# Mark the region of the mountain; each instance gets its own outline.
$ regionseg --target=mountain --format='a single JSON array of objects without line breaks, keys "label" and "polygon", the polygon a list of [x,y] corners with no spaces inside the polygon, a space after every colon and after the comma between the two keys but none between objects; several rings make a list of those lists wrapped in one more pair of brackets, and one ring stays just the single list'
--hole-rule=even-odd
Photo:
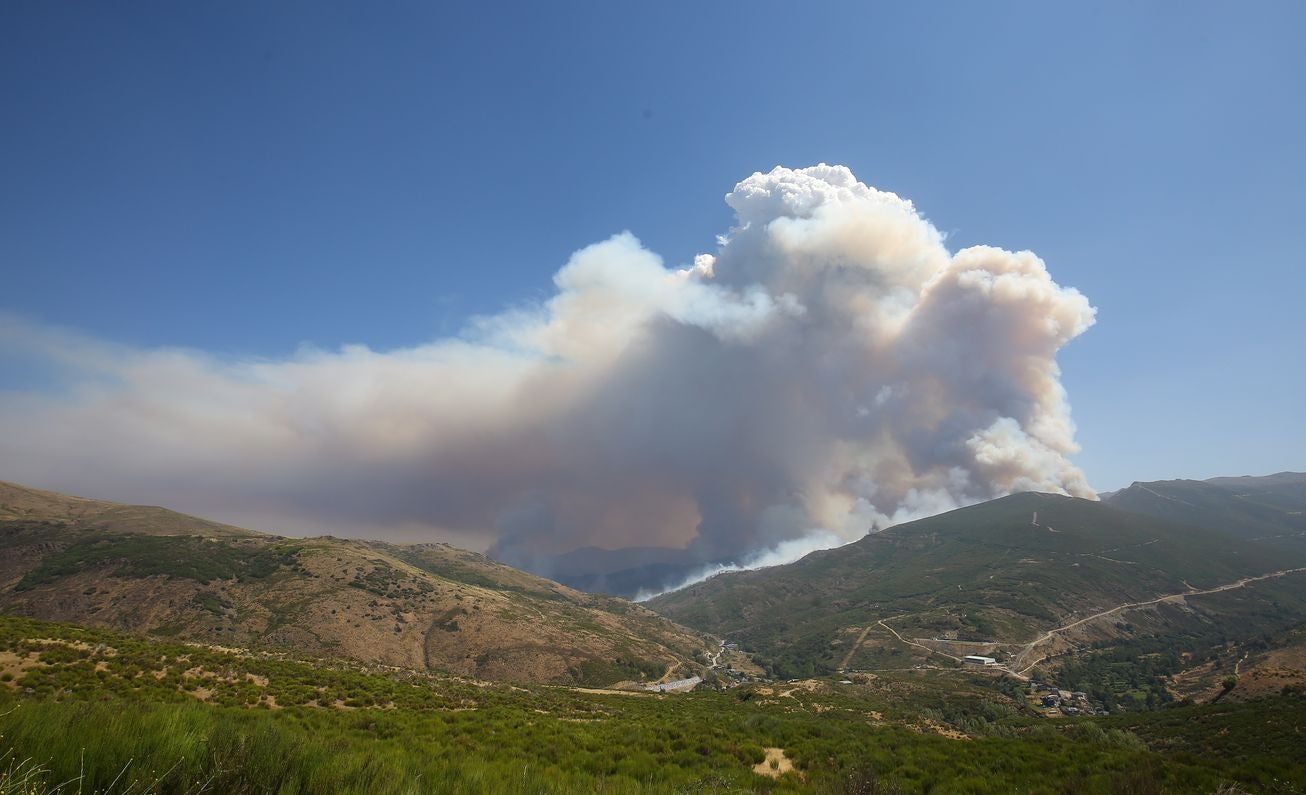
[{"label": "mountain", "polygon": [[138,506],[66,495],[0,481],[0,519],[10,531],[21,529],[23,522],[75,524],[86,530],[112,534],[129,533],[139,535],[163,536],[187,534],[226,538],[247,538],[260,536],[256,532],[182,514],[163,508],[148,506]]},{"label": "mountain", "polygon": [[401,545],[326,537],[294,539],[253,532],[157,508],[77,498],[0,482],[0,610],[7,613],[238,647],[288,647],[307,653],[495,679],[599,685],[660,676],[672,667],[693,665],[694,656],[716,645],[708,638],[622,599],[582,593],[445,544]]},{"label": "mountain", "polygon": [[1306,473],[1283,472],[1274,475],[1213,478],[1205,481],[1177,480],[1136,483],[1103,499],[1112,506],[1133,512],[1264,540],[1274,537],[1289,540],[1276,542],[1300,547],[1302,537],[1306,535]]},{"label": "mountain", "polygon": [[739,642],[779,676],[795,676],[842,668],[881,668],[930,663],[950,664],[965,654],[991,654],[1013,672],[1031,673],[1036,664],[1082,647],[1106,648],[1146,638],[1172,650],[1210,649],[1227,639],[1276,636],[1301,623],[1306,611],[1306,572],[1239,583],[1244,579],[1306,566],[1306,548],[1250,541],[1245,533],[1217,531],[1128,512],[1098,502],[1048,494],[1022,493],[890,528],[844,547],[815,553],[789,565],[722,575],[645,603],[678,622]]}]

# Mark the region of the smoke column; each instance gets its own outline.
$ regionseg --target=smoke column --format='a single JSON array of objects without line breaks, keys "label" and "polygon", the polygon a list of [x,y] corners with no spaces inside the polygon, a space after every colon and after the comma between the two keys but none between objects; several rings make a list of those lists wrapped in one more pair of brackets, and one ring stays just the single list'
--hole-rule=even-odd
[{"label": "smoke column", "polygon": [[95,496],[158,503],[274,531],[452,541],[546,573],[547,559],[578,547],[673,547],[704,563],[774,559],[776,550],[804,550],[860,537],[870,529],[1024,489],[1094,495],[1069,456],[1077,450],[1055,353],[1093,323],[1094,310],[1079,292],[1055,284],[1037,255],[981,246],[950,253],[938,231],[907,200],[860,183],[846,167],[822,165],[752,174],[725,197],[737,220],[715,249],[684,268],[669,268],[628,232],[578,250],[555,276],[556,293],[543,303],[476,320],[461,335],[402,350],[301,351],[286,359],[224,359],[188,350],[123,348],[9,317],[0,319],[3,355],[33,358],[60,372],[60,388],[0,393],[0,477]]}]

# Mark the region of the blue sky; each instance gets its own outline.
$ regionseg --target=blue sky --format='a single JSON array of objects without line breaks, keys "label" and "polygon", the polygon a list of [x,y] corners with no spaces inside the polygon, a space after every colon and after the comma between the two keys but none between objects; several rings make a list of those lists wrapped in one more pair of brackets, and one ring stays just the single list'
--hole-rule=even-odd
[{"label": "blue sky", "polygon": [[1147,479],[1306,470],[1304,272],[1306,188],[1306,5],[1299,3],[1106,3],[1054,8],[1047,4],[593,4],[386,4],[92,4],[10,3],[0,14],[0,310],[132,347],[180,346],[225,355],[283,357],[306,343],[328,348],[359,342],[383,351],[454,333],[471,317],[548,296],[552,276],[574,250],[627,228],[671,264],[687,263],[731,225],[723,194],[753,171],[823,162],[847,164],[862,181],[910,198],[958,247],[983,243],[1037,251],[1059,283],[1081,289],[1098,309],[1098,322],[1059,356],[1083,451],[1076,460],[1100,490]]}]

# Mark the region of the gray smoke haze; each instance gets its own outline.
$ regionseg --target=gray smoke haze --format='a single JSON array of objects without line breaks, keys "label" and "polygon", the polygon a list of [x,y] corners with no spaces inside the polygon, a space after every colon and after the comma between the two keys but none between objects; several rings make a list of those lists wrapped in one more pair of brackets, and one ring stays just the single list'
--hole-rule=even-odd
[{"label": "gray smoke haze", "polygon": [[939,232],[903,198],[865,186],[842,166],[754,173],[725,197],[737,216],[735,226],[687,269],[671,269],[627,232],[577,251],[555,276],[557,291],[546,303],[476,320],[459,336],[403,350],[304,350],[287,359],[223,359],[188,350],[142,350],[110,345],[9,317],[0,319],[0,343],[7,357],[26,356],[59,369],[62,387],[0,394],[0,477],[92,496],[157,503],[273,531],[441,540],[485,550],[523,566],[582,546],[688,548],[701,562],[755,559],[774,549],[807,549],[802,538],[855,540],[870,529],[1023,489],[1094,495],[1068,456],[1078,450],[1054,355],[1093,323],[1094,311],[1082,294],[1055,284],[1036,255],[980,246],[949,253]]}]

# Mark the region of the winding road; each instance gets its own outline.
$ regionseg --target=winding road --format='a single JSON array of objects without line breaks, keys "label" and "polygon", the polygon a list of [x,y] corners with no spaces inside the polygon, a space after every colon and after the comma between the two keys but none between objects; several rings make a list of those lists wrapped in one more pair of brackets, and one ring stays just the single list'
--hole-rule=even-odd
[{"label": "winding road", "polygon": [[[1093,621],[1124,611],[1166,602],[1178,601],[1188,597],[1198,596],[1238,589],[1252,583],[1306,571],[1306,567],[1299,567],[1241,579],[1237,581],[1205,589],[1192,589],[1143,601],[1123,604],[1068,623],[1045,632],[1014,655],[1011,666],[996,665],[989,668],[1003,671],[1023,680],[1028,680],[1026,673],[1054,654],[1044,654],[1016,671],[1015,666],[1022,664],[1040,645],[1047,643],[1060,634]],[[902,643],[958,661],[962,658],[905,638],[885,622],[908,614],[878,620],[876,624],[886,630]],[[839,667],[845,669],[875,624],[863,629]]]},{"label": "winding road", "polygon": [[884,628],[894,635],[898,640],[906,644],[924,649],[932,653],[941,655],[957,661],[962,661],[962,658],[947,653],[904,638],[895,630],[886,624],[884,619],[877,622],[880,626]]},{"label": "winding road", "polygon": [[725,649],[725,642],[723,639],[719,648],[713,656],[711,660],[710,667],[715,668],[719,667],[719,660]]},{"label": "winding road", "polygon": [[[1280,577],[1290,574],[1306,571],[1306,567],[1288,569],[1248,578],[1207,589],[1191,590],[1167,595],[1144,601],[1123,604],[1072,622],[1048,631],[1022,649],[1013,659],[1024,663],[1024,658],[1040,645],[1047,642],[1059,634],[1092,621],[1126,610],[1167,602],[1178,601],[1188,597],[1210,594],[1242,588],[1251,583]],[[1017,671],[1003,668],[1021,678],[1027,678],[1024,674],[1051,655],[1044,655]]]}]

